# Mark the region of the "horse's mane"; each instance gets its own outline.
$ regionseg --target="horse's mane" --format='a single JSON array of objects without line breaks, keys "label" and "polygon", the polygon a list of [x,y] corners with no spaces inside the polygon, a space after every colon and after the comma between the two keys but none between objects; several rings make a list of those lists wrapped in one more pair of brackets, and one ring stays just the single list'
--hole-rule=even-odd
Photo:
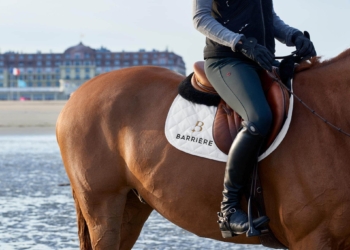
[{"label": "horse's mane", "polygon": [[327,60],[321,61],[321,57],[314,57],[310,60],[308,61],[304,61],[296,67],[295,72],[296,73],[311,69],[323,67],[329,65],[347,58],[350,57],[350,49],[347,49],[337,56],[333,58]]}]

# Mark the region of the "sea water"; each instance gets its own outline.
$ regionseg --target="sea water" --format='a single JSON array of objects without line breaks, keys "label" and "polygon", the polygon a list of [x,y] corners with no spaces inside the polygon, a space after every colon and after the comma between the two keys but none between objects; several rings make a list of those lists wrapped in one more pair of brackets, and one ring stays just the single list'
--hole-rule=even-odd
[{"label": "sea water", "polygon": [[[0,250],[31,249],[35,250],[58,249],[79,249],[79,245],[74,204],[68,180],[61,159],[55,136],[50,134],[42,135],[18,135],[0,136]],[[176,226],[165,219],[156,212],[152,212],[143,229],[133,249],[243,249],[268,249],[260,246],[237,245],[198,237]]]}]

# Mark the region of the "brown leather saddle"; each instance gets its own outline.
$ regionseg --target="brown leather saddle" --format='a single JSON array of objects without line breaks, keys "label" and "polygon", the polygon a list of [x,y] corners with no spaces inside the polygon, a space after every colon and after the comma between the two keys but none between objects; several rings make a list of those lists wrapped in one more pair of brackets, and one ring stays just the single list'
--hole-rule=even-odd
[{"label": "brown leather saddle", "polygon": [[[278,82],[274,79],[279,79],[277,68],[274,68],[273,72],[273,77],[266,72],[265,72],[260,76],[264,92],[271,109],[273,116],[273,124],[265,144],[264,149],[265,150],[270,146],[280,131],[287,117],[289,108],[289,94],[286,89],[282,88]],[[241,128],[243,119],[234,111],[221,99],[215,116],[213,128],[213,134],[214,140],[219,149],[226,154],[228,154],[231,145],[237,134]],[[199,61],[194,64],[194,73],[191,79],[191,83],[194,88],[199,91],[216,95],[219,95],[217,93],[210,83],[205,74],[204,67],[204,61]]]}]

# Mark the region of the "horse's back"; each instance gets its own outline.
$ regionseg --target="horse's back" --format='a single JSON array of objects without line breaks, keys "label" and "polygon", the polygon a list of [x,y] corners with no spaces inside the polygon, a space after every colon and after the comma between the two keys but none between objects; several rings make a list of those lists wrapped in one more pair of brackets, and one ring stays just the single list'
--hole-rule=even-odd
[{"label": "horse's back", "polygon": [[171,103],[171,99],[177,94],[176,89],[177,85],[184,77],[174,72],[164,68],[148,66],[144,67],[135,67],[114,71],[100,75],[86,82],[77,90],[72,95],[63,109],[57,122],[57,131],[58,137],[62,132],[61,127],[66,131],[81,129],[81,132],[85,131],[93,126],[112,124],[114,127],[118,122],[122,122],[120,118],[123,112],[130,114],[123,117],[123,123],[128,116],[140,115],[144,109],[156,108]]}]

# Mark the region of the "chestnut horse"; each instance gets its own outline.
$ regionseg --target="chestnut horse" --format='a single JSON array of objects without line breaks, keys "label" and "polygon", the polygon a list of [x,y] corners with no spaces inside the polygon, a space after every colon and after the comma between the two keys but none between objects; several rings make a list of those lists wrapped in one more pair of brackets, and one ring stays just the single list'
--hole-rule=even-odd
[{"label": "chestnut horse", "polygon": [[[201,237],[241,244],[261,244],[257,237],[248,238],[244,235],[226,239],[222,238],[218,227],[216,212],[220,210],[225,164],[184,153],[171,146],[165,137],[164,126],[168,111],[177,93],[177,86],[185,77],[161,67],[144,66],[128,68],[100,75],[82,85],[67,102],[58,119],[56,133],[65,168],[69,177],[76,206],[81,249],[131,249],[136,241],[145,222],[153,209],[175,224]],[[297,102],[294,108],[291,126],[283,142],[273,153],[258,165],[262,183],[267,214],[271,219],[270,226],[276,237],[291,250],[350,249],[350,138],[338,132],[323,122]],[[350,49],[332,60],[321,62],[317,59],[299,66],[294,82],[294,91],[299,97],[331,122],[350,132]],[[142,204],[132,190],[136,190],[147,204]]]}]

